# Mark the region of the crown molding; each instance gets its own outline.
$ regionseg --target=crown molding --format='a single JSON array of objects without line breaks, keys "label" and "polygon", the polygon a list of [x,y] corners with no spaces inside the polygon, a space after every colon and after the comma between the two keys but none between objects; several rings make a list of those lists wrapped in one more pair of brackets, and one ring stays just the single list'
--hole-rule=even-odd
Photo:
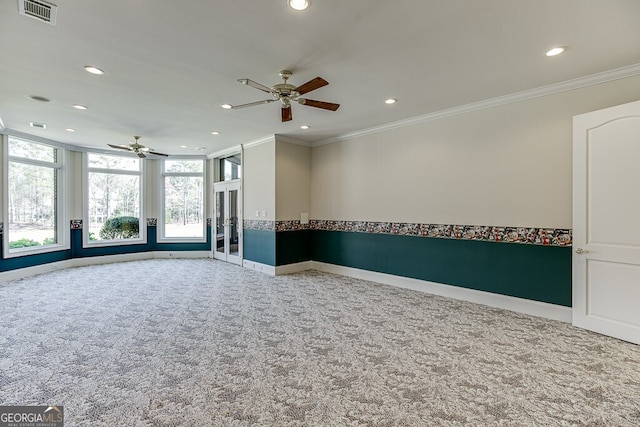
[{"label": "crown molding", "polygon": [[382,132],[414,125],[444,118],[523,101],[551,95],[635,76],[640,75],[640,64],[632,65],[561,82],[515,93],[471,103],[397,121],[361,130],[347,133],[315,142],[311,146],[319,146],[349,140]]},{"label": "crown molding", "polygon": [[207,155],[207,159],[212,159],[225,156],[243,151],[245,149],[249,148],[266,143],[271,142],[275,142],[276,135],[270,135],[265,137],[248,142],[244,144],[240,144],[235,146],[218,151]]},{"label": "crown molding", "polygon": [[243,149],[249,148],[266,143],[271,142],[275,142],[276,139],[276,135],[271,135],[255,140],[251,141],[245,144],[242,144]]},{"label": "crown molding", "polygon": [[290,137],[276,134],[265,137],[232,147],[212,153],[206,156],[208,159],[212,159],[225,156],[239,152],[245,149],[254,147],[265,143],[274,142],[283,142],[308,147],[312,147],[313,144],[308,142],[298,140]]},{"label": "crown molding", "polygon": [[221,157],[225,157],[234,154],[241,152],[243,147],[241,143],[240,145],[233,146],[207,155],[206,158],[209,159],[213,159]]},{"label": "crown molding", "polygon": [[283,142],[302,146],[309,147],[313,146],[312,142],[303,141],[287,136],[276,134],[275,136],[276,142]]}]

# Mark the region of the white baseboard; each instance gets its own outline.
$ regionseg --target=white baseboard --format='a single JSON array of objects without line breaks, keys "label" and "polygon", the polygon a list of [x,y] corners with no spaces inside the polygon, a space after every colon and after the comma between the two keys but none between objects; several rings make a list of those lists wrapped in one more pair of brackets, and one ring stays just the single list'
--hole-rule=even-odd
[{"label": "white baseboard", "polygon": [[264,273],[273,276],[290,274],[302,271],[313,269],[312,265],[312,261],[308,261],[297,263],[274,267],[274,266],[263,264],[256,262],[248,260],[243,260],[243,267]]},{"label": "white baseboard", "polygon": [[297,263],[280,266],[274,266],[263,264],[256,262],[248,260],[243,260],[243,267],[264,273],[271,276],[284,275],[312,269],[312,261],[308,261]]},{"label": "white baseboard", "polygon": [[275,275],[283,275],[290,274],[307,270],[313,269],[313,261],[307,261],[303,262],[279,266],[275,267]]},{"label": "white baseboard", "polygon": [[155,251],[153,258],[157,259],[172,258],[212,258],[212,251]]},{"label": "white baseboard", "polygon": [[46,273],[59,270],[66,268],[101,264],[130,261],[149,259],[174,258],[211,258],[211,251],[153,251],[151,252],[140,252],[127,254],[107,255],[89,257],[77,258],[44,264],[36,266],[21,268],[4,272],[0,272],[0,283]]},{"label": "white baseboard", "polygon": [[319,262],[311,261],[309,265],[312,269],[375,282],[398,287],[415,290],[427,293],[476,303],[530,315],[571,323],[572,319],[572,309],[568,307],[481,291],[398,276]]},{"label": "white baseboard", "polygon": [[272,276],[276,276],[276,267],[256,262],[248,260],[243,260],[243,267],[266,274]]}]

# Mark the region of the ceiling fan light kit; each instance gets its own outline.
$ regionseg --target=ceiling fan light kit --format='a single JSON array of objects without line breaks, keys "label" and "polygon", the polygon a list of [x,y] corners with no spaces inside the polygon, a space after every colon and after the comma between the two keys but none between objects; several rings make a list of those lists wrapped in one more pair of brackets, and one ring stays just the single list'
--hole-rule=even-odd
[{"label": "ceiling fan light kit", "polygon": [[339,107],[339,104],[303,98],[300,96],[329,84],[324,78],[317,77],[299,86],[296,86],[288,83],[288,79],[292,76],[292,72],[288,70],[282,70],[279,74],[284,82],[275,85],[270,88],[247,78],[237,79],[240,83],[254,88],[270,94],[272,98],[263,100],[234,106],[226,104],[222,108],[233,109],[238,109],[243,108],[280,101],[281,105],[281,118],[282,122],[292,121],[291,101],[298,102],[299,104],[332,111],[336,111]]}]

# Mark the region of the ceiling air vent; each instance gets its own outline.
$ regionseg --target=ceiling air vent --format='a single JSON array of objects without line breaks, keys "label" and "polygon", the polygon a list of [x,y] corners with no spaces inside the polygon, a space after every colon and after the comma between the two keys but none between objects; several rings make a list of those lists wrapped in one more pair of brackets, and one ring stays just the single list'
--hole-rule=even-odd
[{"label": "ceiling air vent", "polygon": [[18,0],[20,14],[26,15],[48,23],[52,25],[56,25],[57,6],[53,4],[40,0]]},{"label": "ceiling air vent", "polygon": [[30,122],[30,127],[42,129],[46,129],[46,124],[42,123],[34,122]]}]

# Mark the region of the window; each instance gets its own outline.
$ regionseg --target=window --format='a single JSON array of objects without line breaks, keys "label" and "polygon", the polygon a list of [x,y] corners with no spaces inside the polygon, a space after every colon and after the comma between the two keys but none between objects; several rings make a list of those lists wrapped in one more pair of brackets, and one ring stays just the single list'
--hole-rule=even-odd
[{"label": "window", "polygon": [[62,159],[64,150],[49,145],[8,136],[7,141],[6,161],[5,190],[6,199],[4,204],[6,208],[4,215],[6,219],[5,238],[5,253],[8,257],[58,250],[68,247],[64,225],[63,193],[64,171]]},{"label": "window", "polygon": [[242,175],[241,154],[236,154],[223,158],[218,159],[218,182],[231,180],[240,179]]},{"label": "window", "polygon": [[146,223],[142,224],[142,163],[139,158],[106,154],[88,153],[84,156],[87,174],[86,212],[85,216],[84,239],[85,244],[111,244],[140,243],[144,241],[144,232]]},{"label": "window", "polygon": [[162,196],[163,204],[161,223],[161,239],[172,240],[178,239],[183,240],[204,240],[205,233],[204,208],[204,160],[163,160],[162,183],[163,192]]}]

